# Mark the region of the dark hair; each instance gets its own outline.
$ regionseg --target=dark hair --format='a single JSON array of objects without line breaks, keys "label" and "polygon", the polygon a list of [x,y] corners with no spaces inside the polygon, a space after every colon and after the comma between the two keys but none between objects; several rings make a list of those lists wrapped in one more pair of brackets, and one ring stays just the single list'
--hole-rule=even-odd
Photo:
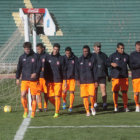
[{"label": "dark hair", "polygon": [[53,48],[56,47],[60,49],[60,44],[58,43],[54,43]]},{"label": "dark hair", "polygon": [[90,47],[88,45],[84,45],[83,48],[84,49],[88,49],[89,53],[90,51]]},{"label": "dark hair", "polygon": [[135,44],[135,46],[138,45],[140,45],[140,41],[137,41]]},{"label": "dark hair", "polygon": [[124,44],[120,42],[117,44],[117,48],[119,48],[119,46],[123,46],[124,48]]},{"label": "dark hair", "polygon": [[65,51],[69,51],[72,52],[72,51],[71,47],[67,47],[66,46]]},{"label": "dark hair", "polygon": [[44,48],[44,47],[43,43],[38,43],[36,47]]},{"label": "dark hair", "polygon": [[30,42],[26,42],[23,44],[23,48],[27,48],[31,49],[32,48],[32,44]]}]

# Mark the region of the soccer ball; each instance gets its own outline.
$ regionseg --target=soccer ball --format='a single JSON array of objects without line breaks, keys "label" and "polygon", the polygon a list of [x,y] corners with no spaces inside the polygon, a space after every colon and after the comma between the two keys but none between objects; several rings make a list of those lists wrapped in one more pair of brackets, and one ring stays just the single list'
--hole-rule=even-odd
[{"label": "soccer ball", "polygon": [[4,107],[4,112],[11,112],[12,111],[12,107],[8,105],[7,105],[5,106]]}]

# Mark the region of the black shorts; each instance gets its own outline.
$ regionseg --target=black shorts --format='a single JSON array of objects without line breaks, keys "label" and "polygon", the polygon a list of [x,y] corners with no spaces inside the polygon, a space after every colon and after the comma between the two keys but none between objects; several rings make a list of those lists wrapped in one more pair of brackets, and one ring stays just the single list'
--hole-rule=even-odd
[{"label": "black shorts", "polygon": [[100,77],[99,79],[98,77],[97,83],[100,84],[106,84],[106,77]]}]

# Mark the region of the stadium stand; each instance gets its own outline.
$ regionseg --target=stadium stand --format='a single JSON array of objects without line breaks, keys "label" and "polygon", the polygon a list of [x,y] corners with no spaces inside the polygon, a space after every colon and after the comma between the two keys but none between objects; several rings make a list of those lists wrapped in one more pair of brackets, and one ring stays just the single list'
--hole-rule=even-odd
[{"label": "stadium stand", "polygon": [[[81,49],[84,44],[88,44],[91,48],[94,42],[99,41],[103,44],[103,49],[107,54],[111,54],[114,50],[116,46],[117,42],[122,42],[126,45],[126,50],[128,53],[132,51],[135,41],[139,39],[140,31],[139,27],[140,23],[140,9],[139,7],[140,1],[123,0],[110,0],[106,1],[102,0],[72,0],[68,1],[62,0],[35,0],[31,0],[33,7],[37,7],[41,8],[47,7],[54,17],[56,21],[58,26],[63,32],[63,36],[48,37],[53,45],[54,42],[59,42],[63,48],[67,46],[71,46],[76,54],[79,56],[81,53]],[[61,49],[61,52],[64,52],[64,49]]]}]

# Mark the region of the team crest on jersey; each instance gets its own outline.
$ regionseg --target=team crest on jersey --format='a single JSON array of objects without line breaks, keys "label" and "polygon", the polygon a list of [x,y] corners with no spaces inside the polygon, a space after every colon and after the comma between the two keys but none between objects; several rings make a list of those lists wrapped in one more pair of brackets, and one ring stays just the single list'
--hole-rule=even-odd
[{"label": "team crest on jersey", "polygon": [[23,60],[24,61],[26,61],[25,57]]},{"label": "team crest on jersey", "polygon": [[43,57],[42,62],[45,62],[45,59]]},{"label": "team crest on jersey", "polygon": [[91,66],[91,62],[89,62],[88,65]]},{"label": "team crest on jersey", "polygon": [[118,56],[117,58],[116,56],[116,60],[119,60]]},{"label": "team crest on jersey", "polygon": [[81,62],[80,65],[83,65],[83,62]]},{"label": "team crest on jersey", "polygon": [[74,60],[72,60],[72,64],[74,64]]},{"label": "team crest on jersey", "polygon": [[31,60],[33,63],[35,61],[33,57]]},{"label": "team crest on jersey", "polygon": [[57,65],[60,65],[60,63],[61,62],[57,61]]},{"label": "team crest on jersey", "polygon": [[53,61],[49,60],[49,64],[50,63]]},{"label": "team crest on jersey", "polygon": [[124,62],[126,62],[126,58],[124,58]]}]

